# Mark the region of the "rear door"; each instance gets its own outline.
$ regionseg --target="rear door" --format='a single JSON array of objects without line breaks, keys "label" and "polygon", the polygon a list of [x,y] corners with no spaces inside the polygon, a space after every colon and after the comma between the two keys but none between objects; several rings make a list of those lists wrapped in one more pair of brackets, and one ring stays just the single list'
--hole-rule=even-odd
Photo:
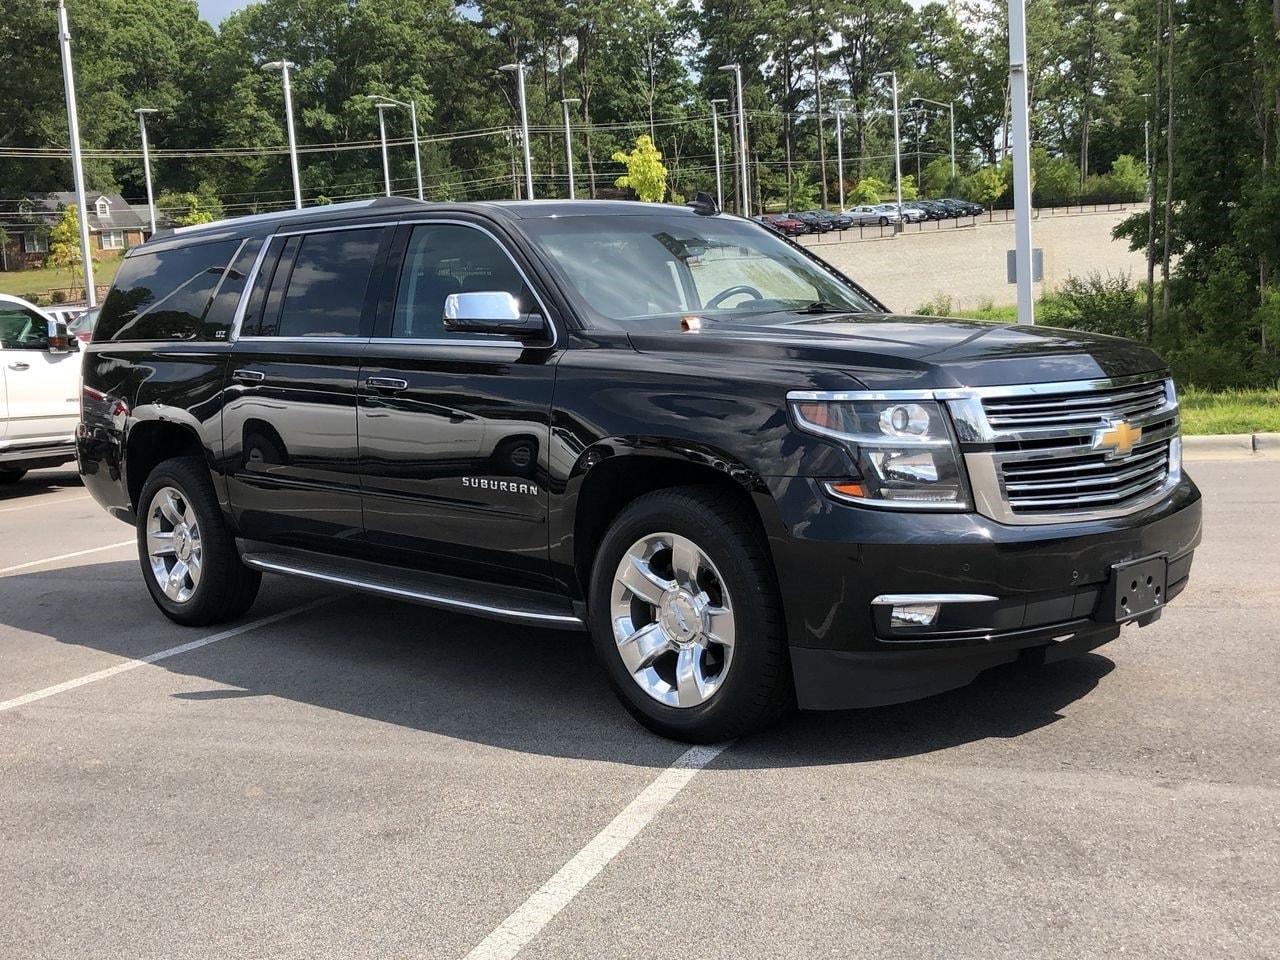
[{"label": "rear door", "polygon": [[356,391],[361,354],[370,337],[376,308],[375,276],[392,232],[388,226],[330,227],[274,236],[267,246],[231,356],[223,417],[223,442],[229,494],[241,530],[250,539],[335,552],[363,540],[356,410]]},{"label": "rear door", "polygon": [[9,443],[32,442],[43,439],[67,439],[73,436],[79,416],[79,377],[81,358],[79,351],[52,354],[48,349],[47,318],[36,310],[18,303],[0,300],[0,375],[3,379],[0,395],[4,402],[0,433]]},{"label": "rear door", "polygon": [[547,460],[556,348],[529,348],[507,337],[445,331],[443,324],[444,301],[450,293],[503,291],[518,297],[525,311],[547,312],[515,254],[497,234],[479,222],[443,220],[402,225],[385,272],[384,299],[377,334],[366,349],[359,388],[359,428],[365,528],[371,545],[396,562],[513,584],[543,586],[547,576]]}]

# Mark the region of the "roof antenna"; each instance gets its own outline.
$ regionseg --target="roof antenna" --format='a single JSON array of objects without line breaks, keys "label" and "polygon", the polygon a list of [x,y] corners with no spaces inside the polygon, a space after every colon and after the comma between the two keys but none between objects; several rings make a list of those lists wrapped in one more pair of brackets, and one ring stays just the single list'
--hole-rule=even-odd
[{"label": "roof antenna", "polygon": [[708,216],[717,214],[721,212],[718,207],[715,198],[705,191],[700,191],[695,194],[694,199],[686,204],[686,205],[699,215]]}]

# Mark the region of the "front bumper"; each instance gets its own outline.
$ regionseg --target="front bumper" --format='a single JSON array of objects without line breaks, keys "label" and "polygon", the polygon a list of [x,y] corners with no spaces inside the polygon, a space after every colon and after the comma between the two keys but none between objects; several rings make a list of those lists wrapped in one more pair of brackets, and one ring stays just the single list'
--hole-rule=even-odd
[{"label": "front bumper", "polygon": [[[1119,635],[1119,626],[1107,618],[1105,590],[1113,564],[1159,554],[1169,558],[1166,602],[1185,587],[1201,532],[1201,494],[1186,476],[1168,498],[1136,514],[1107,520],[1034,526],[1005,526],[976,514],[912,513],[876,510],[831,501],[809,479],[784,477],[768,481],[780,522],[769,534],[787,619],[798,702],[804,708],[835,709],[901,702],[964,685],[984,669],[1030,655],[1052,659],[1088,650]],[[970,594],[996,598],[988,602],[944,605],[937,624],[918,630],[896,631],[889,624],[889,607],[872,604],[876,597],[893,594]]]}]

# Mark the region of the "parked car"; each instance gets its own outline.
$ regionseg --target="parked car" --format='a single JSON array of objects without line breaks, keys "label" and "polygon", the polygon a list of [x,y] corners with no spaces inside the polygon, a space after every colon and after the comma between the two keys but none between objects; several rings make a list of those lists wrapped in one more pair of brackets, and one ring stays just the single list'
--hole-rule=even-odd
[{"label": "parked car", "polygon": [[967,201],[954,198],[943,198],[940,202],[952,209],[957,217],[975,217],[984,212],[985,208],[980,205]]},{"label": "parked car", "polygon": [[752,218],[768,227],[772,228],[788,236],[796,236],[810,233],[810,227],[804,221],[786,214],[763,214]]},{"label": "parked car", "polygon": [[901,214],[891,209],[884,209],[879,205],[860,205],[843,211],[846,215],[850,217],[854,225],[876,225],[886,226],[892,223],[900,222]]},{"label": "parked car", "polygon": [[913,203],[904,203],[900,207],[895,203],[891,203],[882,205],[892,210],[896,210],[900,212],[904,221],[910,223],[921,222],[929,218],[924,210]]},{"label": "parked car", "polygon": [[699,209],[605,201],[439,203],[392,197],[185,228],[126,251],[85,356],[78,458],[87,489],[113,515],[136,526],[142,577],[160,611],[179,624],[207,625],[243,615],[267,571],[530,626],[589,631],[604,672],[626,708],[653,731],[684,740],[719,741],[769,724],[792,706],[831,709],[899,702],[962,686],[993,665],[1076,656],[1118,636],[1123,623],[1150,624],[1186,585],[1201,529],[1200,493],[1181,469],[1178,401],[1164,364],[1146,346],[1090,333],[895,315],[857,283],[759,223]]},{"label": "parked car", "polygon": [[84,344],[92,340],[92,333],[101,309],[100,305],[82,311],[66,325],[69,332]]},{"label": "parked car", "polygon": [[812,216],[829,225],[829,229],[843,231],[852,225],[852,219],[845,214],[821,209],[817,209],[809,212]]},{"label": "parked car", "polygon": [[85,304],[69,305],[62,304],[42,308],[44,313],[56,321],[68,325],[83,313],[87,308]]},{"label": "parked car", "polygon": [[834,223],[821,215],[819,211],[806,211],[786,214],[787,216],[799,219],[807,225],[811,233],[826,233],[834,229]]},{"label": "parked car", "polygon": [[937,200],[926,199],[914,201],[915,205],[925,211],[929,220],[941,220],[953,218],[955,212],[944,204]]},{"label": "parked car", "polygon": [[78,340],[68,334],[66,326],[39,308],[21,298],[0,294],[0,485],[16,482],[30,469],[58,466],[75,458],[75,431],[79,416],[79,386],[80,360]]}]

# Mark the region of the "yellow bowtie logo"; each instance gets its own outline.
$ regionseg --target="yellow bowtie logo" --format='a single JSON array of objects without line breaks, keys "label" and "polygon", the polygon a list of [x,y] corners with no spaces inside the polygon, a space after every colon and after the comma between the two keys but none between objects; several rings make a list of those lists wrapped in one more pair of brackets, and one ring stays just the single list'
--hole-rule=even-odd
[{"label": "yellow bowtie logo", "polygon": [[1108,426],[1096,431],[1093,443],[1093,448],[1104,452],[1110,457],[1126,456],[1131,453],[1143,434],[1142,428],[1131,425],[1128,421],[1108,421]]}]

